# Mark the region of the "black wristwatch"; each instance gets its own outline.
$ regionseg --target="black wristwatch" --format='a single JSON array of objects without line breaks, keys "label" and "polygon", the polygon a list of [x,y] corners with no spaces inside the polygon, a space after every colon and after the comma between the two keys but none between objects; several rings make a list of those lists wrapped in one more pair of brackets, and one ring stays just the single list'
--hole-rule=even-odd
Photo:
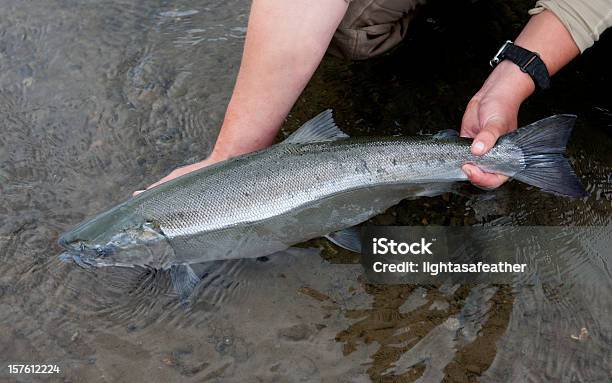
[{"label": "black wristwatch", "polygon": [[530,76],[538,88],[543,89],[548,89],[550,86],[550,76],[545,64],[537,53],[531,51],[516,45],[512,41],[508,40],[504,44],[490,61],[490,65],[494,67],[500,62],[506,59],[518,65],[521,70]]}]

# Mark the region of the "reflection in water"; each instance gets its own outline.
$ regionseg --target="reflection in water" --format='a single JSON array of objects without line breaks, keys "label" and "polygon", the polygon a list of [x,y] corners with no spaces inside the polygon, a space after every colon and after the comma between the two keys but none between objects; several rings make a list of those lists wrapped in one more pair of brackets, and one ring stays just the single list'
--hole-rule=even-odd
[{"label": "reflection in water", "polygon": [[[564,283],[529,286],[377,286],[363,282],[359,267],[349,255],[327,247],[324,252],[296,248],[261,260],[232,261],[203,265],[197,271],[204,279],[192,308],[181,307],[164,272],[143,268],[86,270],[57,261],[57,235],[83,219],[128,197],[130,193],[158,179],[177,166],[203,158],[212,146],[238,68],[248,13],[248,1],[126,1],[87,2],[6,0],[0,12],[0,230],[0,362],[58,363],[67,379],[75,381],[173,381],[354,381],[469,381],[479,376],[482,381],[606,381],[609,377],[612,280],[609,255],[578,251],[565,258]],[[486,62],[500,42],[520,25],[531,2],[521,3],[512,12],[497,2],[433,2],[413,27],[408,41],[389,55],[356,64],[327,58],[289,117],[285,133],[327,107],[335,107],[341,128],[353,135],[432,132],[457,125],[465,104],[487,73]],[[515,182],[487,194],[466,186],[459,194],[404,202],[373,220],[376,224],[469,224],[608,226],[612,225],[612,141],[607,125],[591,115],[595,106],[609,109],[609,38],[599,45],[555,78],[554,90],[533,96],[520,113],[525,123],[559,112],[575,112],[581,117],[569,147],[572,164],[591,195],[578,201],[556,197]]]}]

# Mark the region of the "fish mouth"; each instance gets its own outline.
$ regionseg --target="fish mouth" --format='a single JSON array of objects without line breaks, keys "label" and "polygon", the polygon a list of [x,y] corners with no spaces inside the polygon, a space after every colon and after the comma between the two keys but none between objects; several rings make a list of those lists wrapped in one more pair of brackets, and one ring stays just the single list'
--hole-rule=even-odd
[{"label": "fish mouth", "polygon": [[75,253],[84,253],[88,252],[89,248],[82,242],[78,240],[74,240],[70,239],[68,235],[62,235],[58,240],[58,245],[64,249],[68,252]]},{"label": "fish mouth", "polygon": [[71,249],[70,243],[66,237],[66,235],[63,235],[59,237],[58,242],[59,246],[60,246],[65,249]]},{"label": "fish mouth", "polygon": [[65,232],[61,234],[57,241],[58,245],[63,248],[70,251],[75,250],[83,250],[85,246],[82,240],[79,239],[77,235],[76,236],[73,230],[69,232]]},{"label": "fish mouth", "polygon": [[58,256],[61,261],[70,263],[74,263],[86,269],[89,269],[108,264],[105,258],[113,253],[115,249],[110,247],[90,248],[83,245],[79,247],[75,247],[68,244],[65,251]]},{"label": "fish mouth", "polygon": [[66,263],[73,263],[85,269],[92,269],[99,266],[99,262],[94,258],[92,258],[76,250],[67,250],[58,256],[59,260]]},{"label": "fish mouth", "polygon": [[58,256],[60,260],[64,262],[75,263],[83,268],[90,269],[101,265],[104,263],[103,259],[114,253],[117,249],[116,247],[111,245],[101,246],[89,246],[82,241],[78,240],[73,240],[70,235],[64,234],[58,239],[58,243],[65,251]]}]

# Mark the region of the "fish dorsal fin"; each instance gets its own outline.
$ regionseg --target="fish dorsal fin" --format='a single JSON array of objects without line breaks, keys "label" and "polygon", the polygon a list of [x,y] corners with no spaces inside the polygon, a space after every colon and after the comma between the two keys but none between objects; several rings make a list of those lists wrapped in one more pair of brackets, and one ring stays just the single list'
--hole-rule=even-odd
[{"label": "fish dorsal fin", "polygon": [[339,139],[348,138],[349,136],[340,130],[336,125],[333,119],[332,110],[328,109],[318,115],[304,124],[296,131],[283,141],[283,144],[290,144],[314,142],[333,141]]},{"label": "fish dorsal fin", "polygon": [[445,129],[447,130],[442,130],[433,135],[434,140],[435,139],[444,140],[448,140],[457,139],[459,136],[459,132],[455,130],[451,129]]}]

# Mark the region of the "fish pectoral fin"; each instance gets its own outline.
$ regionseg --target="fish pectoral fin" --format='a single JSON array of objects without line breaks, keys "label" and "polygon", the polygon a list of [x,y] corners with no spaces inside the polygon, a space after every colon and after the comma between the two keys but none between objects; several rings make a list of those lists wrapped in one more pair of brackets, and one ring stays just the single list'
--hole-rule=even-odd
[{"label": "fish pectoral fin", "polygon": [[172,282],[172,284],[182,303],[183,302],[187,302],[200,280],[200,279],[189,265],[183,264],[179,265],[174,265],[170,267],[170,275]]},{"label": "fish pectoral fin", "polygon": [[340,247],[357,253],[361,253],[362,246],[359,229],[353,227],[334,232],[324,236],[333,243]]},{"label": "fish pectoral fin", "polygon": [[455,130],[451,129],[445,129],[447,130],[442,130],[433,135],[434,140],[435,139],[442,140],[448,140],[457,139],[459,136],[459,132]]},{"label": "fish pectoral fin", "polygon": [[318,115],[301,126],[301,127],[281,143],[286,144],[290,144],[314,142],[332,141],[349,137],[346,133],[342,132],[336,125],[334,121],[331,109],[328,109]]}]

